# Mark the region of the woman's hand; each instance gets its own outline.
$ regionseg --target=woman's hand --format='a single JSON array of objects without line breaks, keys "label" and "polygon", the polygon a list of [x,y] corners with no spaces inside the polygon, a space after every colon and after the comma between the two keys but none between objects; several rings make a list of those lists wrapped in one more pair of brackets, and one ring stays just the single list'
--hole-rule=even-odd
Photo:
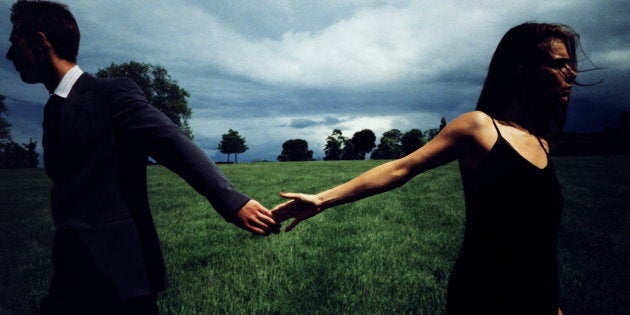
[{"label": "woman's hand", "polygon": [[298,193],[280,193],[280,196],[292,200],[278,205],[272,209],[272,216],[276,222],[280,223],[291,218],[295,218],[285,230],[287,233],[294,228],[300,222],[318,214],[323,210],[321,207],[317,196]]}]

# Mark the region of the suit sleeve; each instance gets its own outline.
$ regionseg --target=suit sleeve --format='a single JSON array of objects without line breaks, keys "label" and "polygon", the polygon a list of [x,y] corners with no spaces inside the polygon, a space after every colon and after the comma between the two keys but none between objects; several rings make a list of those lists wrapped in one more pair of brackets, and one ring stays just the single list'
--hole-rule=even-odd
[{"label": "suit sleeve", "polygon": [[144,94],[136,84],[129,79],[111,80],[110,93],[113,123],[115,129],[128,140],[154,159],[182,177],[195,189],[209,200],[212,205],[226,220],[231,221],[234,215],[250,198],[238,191],[217,167],[197,145],[192,142],[177,125],[164,114],[148,103]]}]

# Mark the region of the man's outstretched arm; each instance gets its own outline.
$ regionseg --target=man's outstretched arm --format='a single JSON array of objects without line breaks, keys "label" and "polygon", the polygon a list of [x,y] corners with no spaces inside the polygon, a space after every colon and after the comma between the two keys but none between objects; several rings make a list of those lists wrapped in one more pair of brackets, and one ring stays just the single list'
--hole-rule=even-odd
[{"label": "man's outstretched arm", "polygon": [[279,229],[269,210],[256,201],[237,190],[207,155],[182,132],[180,128],[165,115],[148,103],[142,92],[133,81],[121,78],[113,88],[112,115],[117,132],[121,133],[124,138],[137,145],[134,149],[144,151],[159,162],[186,180],[194,189],[207,198],[214,208],[228,221],[250,232],[265,235],[269,234]]}]

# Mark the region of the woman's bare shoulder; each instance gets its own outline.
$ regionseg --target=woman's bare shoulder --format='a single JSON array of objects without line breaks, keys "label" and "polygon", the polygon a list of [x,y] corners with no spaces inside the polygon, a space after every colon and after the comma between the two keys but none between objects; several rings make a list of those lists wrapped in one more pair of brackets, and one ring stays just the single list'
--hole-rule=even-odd
[{"label": "woman's bare shoulder", "polygon": [[484,133],[486,129],[492,125],[492,118],[487,114],[481,111],[473,111],[462,114],[458,117],[451,123],[458,130],[463,133],[470,135],[475,135],[480,132]]},{"label": "woman's bare shoulder", "polygon": [[466,143],[468,143],[465,150],[461,153],[459,159],[463,168],[473,168],[478,165],[492,148],[497,140],[498,134],[495,130],[492,117],[485,113],[480,111],[472,111],[463,114],[452,122],[457,124],[460,135],[467,139]]},{"label": "woman's bare shoulder", "polygon": [[463,114],[459,117],[466,119],[478,125],[485,125],[492,122],[492,118],[489,115],[482,111],[474,110],[476,111],[471,111]]}]

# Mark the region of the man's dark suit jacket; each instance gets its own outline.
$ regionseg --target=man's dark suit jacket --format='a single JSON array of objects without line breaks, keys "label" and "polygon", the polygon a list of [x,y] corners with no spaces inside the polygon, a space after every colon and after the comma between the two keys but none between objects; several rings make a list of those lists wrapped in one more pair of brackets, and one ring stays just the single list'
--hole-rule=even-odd
[{"label": "man's dark suit jacket", "polygon": [[234,188],[204,153],[167,117],[148,103],[142,91],[130,79],[99,79],[85,73],[75,83],[59,114],[60,130],[56,132],[44,129],[44,152],[45,168],[53,183],[51,198],[52,214],[56,229],[53,244],[53,261],[54,271],[51,289],[68,293],[89,289],[90,282],[104,283],[119,299],[155,294],[167,286],[164,264],[148,203],[146,179],[147,156],[150,156],[182,177],[201,194],[207,198],[218,212],[228,220],[250,199]]}]

